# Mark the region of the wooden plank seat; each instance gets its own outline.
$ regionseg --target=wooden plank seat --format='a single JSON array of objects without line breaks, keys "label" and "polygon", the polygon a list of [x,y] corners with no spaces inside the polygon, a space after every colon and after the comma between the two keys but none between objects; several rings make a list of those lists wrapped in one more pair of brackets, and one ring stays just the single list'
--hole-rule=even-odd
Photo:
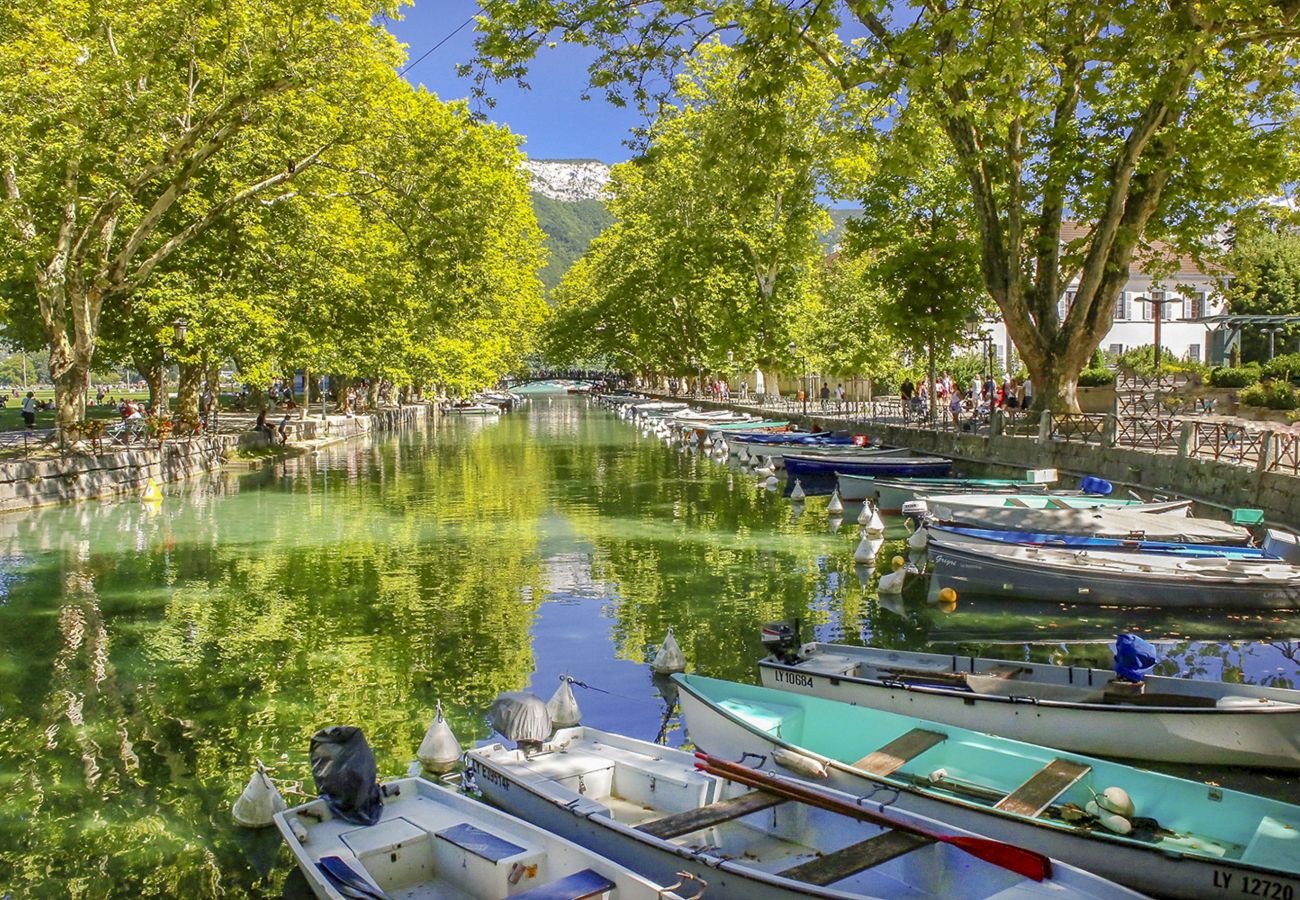
[{"label": "wooden plank seat", "polygon": [[783,877],[819,886],[831,885],[864,870],[883,863],[934,842],[932,838],[892,829],[860,842],[789,868],[779,873]]},{"label": "wooden plank seat", "polygon": [[859,769],[880,776],[888,776],[912,759],[946,739],[946,734],[918,728],[909,731],[872,753],[852,764],[853,768]]},{"label": "wooden plank seat", "polygon": [[615,883],[594,870],[585,869],[560,879],[536,886],[520,893],[511,895],[512,900],[585,900],[600,896],[615,889]]},{"label": "wooden plank seat", "polygon": [[667,840],[732,820],[748,814],[766,809],[784,802],[783,798],[761,790],[755,790],[742,795],[671,815],[639,825],[636,829],[652,836]]},{"label": "wooden plank seat", "polygon": [[[876,671],[880,677],[907,681],[960,687],[965,685],[971,673],[895,666],[895,667],[878,667]],[[999,665],[974,674],[1001,679],[1013,679],[1032,670],[1023,666]]]},{"label": "wooden plank seat", "polygon": [[1038,771],[1022,784],[995,804],[993,808],[1031,817],[1038,816],[1069,788],[1091,771],[1090,766],[1063,759],[1057,758]]}]

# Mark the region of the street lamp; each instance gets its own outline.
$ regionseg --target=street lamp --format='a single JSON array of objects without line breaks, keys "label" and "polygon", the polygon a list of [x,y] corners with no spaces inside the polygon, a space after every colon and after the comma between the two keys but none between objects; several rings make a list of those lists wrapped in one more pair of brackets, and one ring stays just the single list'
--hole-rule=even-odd
[{"label": "street lamp", "polygon": [[727,353],[728,366],[727,379],[727,388],[728,400],[732,388],[732,384],[735,380],[734,357],[734,351],[730,350]]},{"label": "street lamp", "polygon": [[[165,347],[162,354],[162,369],[160,379],[161,394],[158,400],[158,408],[157,413],[160,419],[167,406],[167,386],[166,382],[167,354]],[[188,323],[183,317],[179,317],[173,321],[173,343],[183,346],[187,335]]]},{"label": "street lamp", "polygon": [[1269,342],[1269,350],[1268,357],[1270,361],[1275,357],[1275,336],[1285,330],[1285,326],[1275,326],[1275,327],[1261,329],[1264,333],[1268,334]]},{"label": "street lamp", "polygon": [[787,348],[791,355],[795,357],[801,364],[802,373],[803,373],[800,393],[802,398],[802,415],[807,416],[808,390],[808,385],[807,360],[802,356],[797,354],[797,342],[791,341]]},{"label": "street lamp", "polygon": [[[984,317],[973,310],[966,318],[965,322],[967,335],[972,342],[977,341],[982,342],[981,355],[981,368],[984,372],[985,386],[992,378],[992,333],[983,327]],[[974,402],[978,405],[981,398],[976,397]]]}]

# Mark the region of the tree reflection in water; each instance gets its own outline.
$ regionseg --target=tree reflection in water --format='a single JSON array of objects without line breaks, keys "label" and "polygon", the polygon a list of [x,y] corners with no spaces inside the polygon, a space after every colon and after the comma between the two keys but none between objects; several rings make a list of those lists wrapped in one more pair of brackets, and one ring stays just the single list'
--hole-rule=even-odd
[{"label": "tree reflection in water", "polygon": [[[1056,604],[927,604],[924,597],[878,598],[870,571],[864,589],[852,562],[856,527],[829,532],[819,496],[796,519],[786,500],[715,460],[667,447],[584,401],[561,398],[494,420],[446,420],[423,432],[334,448],[244,476],[227,475],[167,488],[168,498],[156,511],[133,501],[91,504],[0,517],[0,868],[0,890],[19,896],[279,896],[291,864],[275,833],[235,830],[228,811],[258,757],[288,783],[310,781],[305,747],[317,727],[344,722],[363,726],[386,776],[404,773],[439,698],[462,742],[488,738],[482,714],[498,692],[529,687],[547,696],[565,671],[593,686],[577,694],[591,724],[679,744],[686,738],[672,709],[672,684],[651,677],[645,665],[672,624],[694,671],[753,682],[762,621],[800,618],[806,637],[1109,666],[1105,641],[1125,626],[1160,640],[1165,667],[1200,677],[1295,683],[1296,644],[1267,644],[1265,636],[1294,637],[1278,618],[1069,608]],[[894,527],[875,569],[885,572],[905,533]]]}]

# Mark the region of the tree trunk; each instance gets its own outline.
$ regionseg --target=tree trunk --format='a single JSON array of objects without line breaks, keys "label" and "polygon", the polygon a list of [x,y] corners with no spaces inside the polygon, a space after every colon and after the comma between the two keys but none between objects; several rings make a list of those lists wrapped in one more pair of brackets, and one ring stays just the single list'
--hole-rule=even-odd
[{"label": "tree trunk", "polygon": [[304,376],[303,383],[302,402],[299,419],[305,421],[307,417],[310,404],[310,396],[311,392],[310,387],[311,382],[310,379],[311,372],[309,367],[304,367]]},{"label": "tree trunk", "polygon": [[179,416],[192,416],[197,418],[198,410],[199,390],[204,368],[198,363],[181,363],[178,368],[179,374],[176,406],[175,413]]},{"label": "tree trunk", "polygon": [[145,380],[149,391],[148,405],[154,412],[165,409],[165,400],[163,396],[163,375],[165,370],[162,361],[156,360],[146,360],[143,364],[136,365],[138,370]]},{"label": "tree trunk", "polygon": [[936,428],[940,422],[937,406],[937,391],[936,378],[935,349],[934,343],[932,340],[927,346],[928,395],[927,402],[928,402],[931,422]]},{"label": "tree trunk", "polygon": [[68,429],[75,423],[84,419],[86,414],[85,405],[85,391],[88,374],[88,368],[74,363],[63,368],[61,373],[53,376],[56,410],[56,422],[59,428]]},{"label": "tree trunk", "polygon": [[375,378],[371,378],[368,383],[366,397],[367,411],[375,410],[378,406],[379,392],[379,379]]}]

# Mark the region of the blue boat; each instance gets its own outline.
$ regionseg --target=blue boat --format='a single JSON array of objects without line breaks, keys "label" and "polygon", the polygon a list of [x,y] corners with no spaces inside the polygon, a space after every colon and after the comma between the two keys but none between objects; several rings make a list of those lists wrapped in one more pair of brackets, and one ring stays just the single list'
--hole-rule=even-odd
[{"label": "blue boat", "polygon": [[899,457],[874,455],[867,453],[860,457],[838,455],[829,457],[787,452],[783,456],[787,473],[791,476],[834,476],[839,473],[866,474],[881,476],[943,476],[951,472],[952,460],[936,457]]},{"label": "blue boat", "polygon": [[810,433],[806,432],[734,432],[727,436],[733,440],[752,443],[802,445],[820,446],[825,445],[852,445],[855,438],[851,435],[829,432]]},{"label": "blue boat", "polygon": [[1087,549],[1102,549],[1194,557],[1219,557],[1243,559],[1278,560],[1278,556],[1256,547],[1162,541],[1132,540],[1094,536],[1012,531],[950,526],[931,525],[930,530],[1007,544],[1031,545]]}]

